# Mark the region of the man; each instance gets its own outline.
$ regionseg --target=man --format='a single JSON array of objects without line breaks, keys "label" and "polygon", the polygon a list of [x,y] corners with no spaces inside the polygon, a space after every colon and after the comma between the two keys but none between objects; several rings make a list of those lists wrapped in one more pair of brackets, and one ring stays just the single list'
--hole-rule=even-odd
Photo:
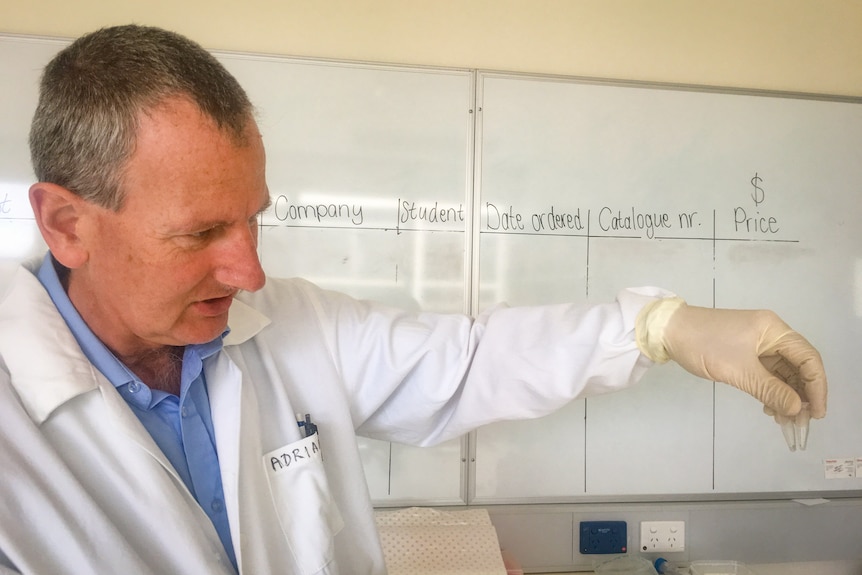
[{"label": "man", "polygon": [[3,497],[0,506],[0,567],[24,573],[219,573],[380,574],[385,570],[354,435],[423,445],[443,441],[495,420],[543,415],[581,396],[630,386],[653,362],[674,359],[693,374],[739,387],[762,401],[769,413],[791,415],[809,400],[814,418],[826,415],[826,381],[818,352],[772,313],[695,308],[658,289],[624,290],[613,305],[498,308],[474,320],[458,315],[412,314],[324,291],[302,280],[266,280],[256,254],[258,215],[269,206],[263,145],[247,97],[236,81],[203,49],[180,36],[154,28],[123,26],[88,34],[60,53],[46,68],[31,133],[31,152],[38,181],[29,192],[36,220],[50,250],[44,261],[19,267],[0,301],[0,458],[3,462]]}]

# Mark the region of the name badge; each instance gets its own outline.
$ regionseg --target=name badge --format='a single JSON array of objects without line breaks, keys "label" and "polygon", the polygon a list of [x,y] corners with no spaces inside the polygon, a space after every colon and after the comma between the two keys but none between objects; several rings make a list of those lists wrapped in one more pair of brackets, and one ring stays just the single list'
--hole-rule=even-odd
[{"label": "name badge", "polygon": [[319,435],[315,433],[307,437],[265,454],[263,458],[268,473],[275,475],[291,469],[296,469],[314,463],[322,462],[322,456],[319,441]]}]

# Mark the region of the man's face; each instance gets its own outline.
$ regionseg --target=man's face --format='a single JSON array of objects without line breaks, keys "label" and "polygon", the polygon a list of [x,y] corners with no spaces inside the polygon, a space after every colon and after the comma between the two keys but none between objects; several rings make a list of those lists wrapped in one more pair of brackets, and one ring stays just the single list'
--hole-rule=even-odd
[{"label": "man's face", "polygon": [[70,297],[95,334],[113,350],[123,356],[166,345],[183,345],[209,341],[225,330],[231,300],[239,290],[255,291],[263,287],[265,280],[256,251],[259,213],[268,206],[269,198],[265,178],[265,157],[261,137],[253,121],[246,127],[246,141],[240,147],[189,101],[180,98],[169,100],[141,116],[136,148],[123,171],[124,206],[117,213],[88,203],[77,228],[88,255],[86,262],[71,272],[68,288]]}]

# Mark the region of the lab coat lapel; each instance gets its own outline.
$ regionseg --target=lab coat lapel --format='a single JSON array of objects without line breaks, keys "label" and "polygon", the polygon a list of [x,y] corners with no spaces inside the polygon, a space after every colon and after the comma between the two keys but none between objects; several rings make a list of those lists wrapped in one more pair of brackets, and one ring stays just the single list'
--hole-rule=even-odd
[{"label": "lab coat lapel", "polygon": [[268,554],[274,552],[267,543],[266,524],[257,504],[265,491],[265,485],[260,485],[257,471],[259,463],[256,459],[261,452],[257,404],[253,385],[249,381],[249,370],[239,349],[240,345],[253,337],[269,323],[269,319],[242,302],[235,300],[231,306],[229,320],[230,333],[225,337],[223,351],[209,358],[204,365],[226,506],[236,558],[242,573],[265,572],[268,568]]},{"label": "lab coat lapel", "polygon": [[224,352],[215,356],[206,373],[225,498],[235,552],[241,573],[265,573],[279,570],[290,553],[283,539],[276,535],[281,531],[277,519],[273,513],[270,492],[262,472],[260,418],[257,398],[249,369],[252,357],[248,362],[237,346],[226,346]]},{"label": "lab coat lapel", "polygon": [[239,510],[239,477],[242,412],[243,405],[250,402],[243,400],[242,372],[226,353],[217,353],[206,366],[206,376],[218,455],[226,506],[237,563],[242,566],[242,545],[240,545],[241,530]]},{"label": "lab coat lapel", "polygon": [[[96,371],[87,360],[47,293],[38,280],[29,270],[20,265],[14,274],[7,291],[0,300],[0,353],[12,378],[12,384],[32,420],[41,425],[57,407],[79,395],[97,389]],[[45,334],[53,334],[49,345],[44,345]]]}]

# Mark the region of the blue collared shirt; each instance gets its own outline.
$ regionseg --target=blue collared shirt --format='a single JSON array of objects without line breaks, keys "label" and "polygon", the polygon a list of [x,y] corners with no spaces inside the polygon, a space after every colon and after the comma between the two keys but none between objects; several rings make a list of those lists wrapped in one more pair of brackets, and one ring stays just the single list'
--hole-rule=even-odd
[{"label": "blue collared shirt", "polygon": [[55,268],[53,256],[48,252],[37,275],[89,361],[112,383],[153,438],[213,523],[229,557],[236,568],[236,564],[225,503],[206,382],[203,367],[204,361],[221,350],[224,334],[211,342],[185,346],[183,354],[180,396],[152,389],[144,383],[121,362],[93,333],[81,317],[66,294]]}]

